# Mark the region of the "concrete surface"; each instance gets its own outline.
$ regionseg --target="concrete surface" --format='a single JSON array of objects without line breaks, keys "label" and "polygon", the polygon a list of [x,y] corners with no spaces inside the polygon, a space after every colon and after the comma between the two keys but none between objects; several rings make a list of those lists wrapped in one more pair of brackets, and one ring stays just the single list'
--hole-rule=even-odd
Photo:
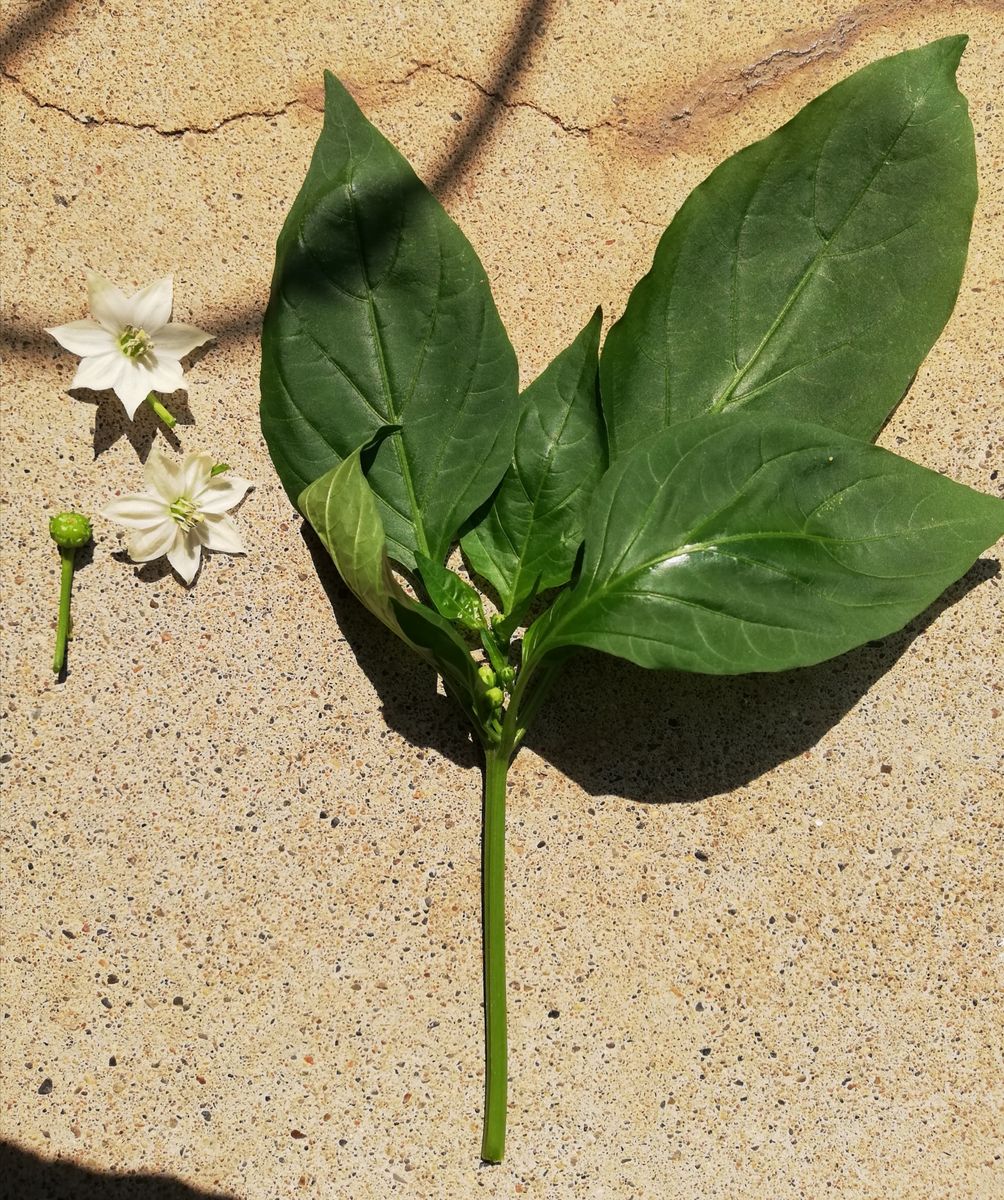
[{"label": "concrete surface", "polygon": [[[779,124],[819,91],[869,60],[958,30],[973,37],[959,73],[976,124],[981,191],[966,278],[954,317],[881,440],[915,460],[988,492],[1001,487],[1002,12],[999,3],[709,3],[610,2],[191,3],[8,3],[4,58],[6,377],[4,392],[4,1139],[11,1196],[320,1197],[852,1198],[976,1200],[1004,1195],[1002,856],[1000,589],[993,555],[908,632],[814,670],[732,683],[646,674],[592,656],[574,668],[514,767],[509,822],[511,1110],[508,1160],[498,1168],[478,1166],[482,1073],[477,764],[461,726],[426,674],[336,588],[334,610],[268,459],[256,421],[258,336],[276,236],[320,128],[321,69],[332,68],[438,192],[480,252],[528,381],[580,327],[598,300],[615,317],[673,211],[720,159]],[[98,518],[92,562],[78,572],[68,678],[50,675],[58,560],[46,534],[47,516],[68,505],[96,514],[114,488],[133,490],[150,445],[214,451],[258,484],[236,518],[254,550],[245,558],[211,557],[191,592],[158,566],[136,569],[121,558],[116,530]],[[83,316],[86,266],[131,289],[173,270],[176,315],[217,335],[189,370],[190,398],[173,440],[144,412],[133,428],[112,396],[66,392],[76,364],[41,329]]]}]

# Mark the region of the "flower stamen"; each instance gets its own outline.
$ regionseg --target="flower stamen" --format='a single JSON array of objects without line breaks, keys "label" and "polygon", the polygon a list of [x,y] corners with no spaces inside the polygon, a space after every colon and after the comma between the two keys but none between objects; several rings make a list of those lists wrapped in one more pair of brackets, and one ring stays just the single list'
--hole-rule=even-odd
[{"label": "flower stamen", "polygon": [[127,357],[134,360],[145,357],[152,350],[153,345],[150,337],[144,329],[130,325],[125,325],[117,339],[119,349]]}]

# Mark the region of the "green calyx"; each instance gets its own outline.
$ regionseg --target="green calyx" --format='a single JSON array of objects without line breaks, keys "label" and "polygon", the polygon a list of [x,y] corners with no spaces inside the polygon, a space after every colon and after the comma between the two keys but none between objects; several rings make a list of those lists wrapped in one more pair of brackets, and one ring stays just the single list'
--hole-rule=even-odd
[{"label": "green calyx", "polygon": [[88,543],[92,537],[92,528],[90,520],[84,515],[74,512],[62,512],[49,519],[49,533],[52,538],[61,549],[79,549]]}]

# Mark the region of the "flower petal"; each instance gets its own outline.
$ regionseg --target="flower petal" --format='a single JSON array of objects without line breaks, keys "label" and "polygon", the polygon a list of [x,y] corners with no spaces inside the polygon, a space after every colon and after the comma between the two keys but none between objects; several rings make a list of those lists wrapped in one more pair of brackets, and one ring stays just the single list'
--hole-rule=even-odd
[{"label": "flower petal", "polygon": [[170,394],[178,390],[187,390],[181,365],[177,360],[169,357],[163,357],[155,353],[151,359],[149,380],[150,390],[166,394]]},{"label": "flower petal", "polygon": [[61,346],[75,354],[83,356],[94,356],[116,349],[114,336],[97,321],[86,319],[72,322],[46,330]]},{"label": "flower petal", "polygon": [[211,455],[204,453],[188,454],[183,462],[181,472],[182,494],[197,504],[197,497],[201,495],[211,477],[211,471],[215,461]]},{"label": "flower petal", "polygon": [[117,350],[86,357],[81,359],[69,389],[86,388],[99,391],[114,387],[119,375],[119,367],[121,356]]},{"label": "flower petal", "polygon": [[95,320],[114,336],[118,335],[126,324],[134,323],[131,319],[131,305],[121,290],[98,273],[91,271],[88,275],[87,287],[90,311]]},{"label": "flower petal", "polygon": [[180,466],[169,459],[159,451],[152,451],[143,467],[144,480],[152,493],[168,505],[174,503],[183,493]]},{"label": "flower petal", "polygon": [[135,493],[113,498],[101,511],[101,515],[127,527],[141,529],[173,521],[169,513],[169,507],[161,498],[144,493]]},{"label": "flower petal", "polygon": [[182,323],[170,323],[157,331],[154,346],[158,357],[162,355],[180,359],[205,342],[212,340],[213,336],[193,326]]},{"label": "flower petal", "polygon": [[241,478],[222,475],[213,479],[204,486],[198,497],[193,497],[199,508],[204,514],[222,514],[239,503],[249,489],[253,486],[252,482]]},{"label": "flower petal", "polygon": [[231,518],[220,515],[208,515],[195,528],[201,542],[210,550],[233,554],[246,552],[245,547]]},{"label": "flower petal", "polygon": [[113,386],[129,417],[133,420],[136,412],[150,391],[154,390],[151,385],[151,372],[149,368],[137,361],[133,361],[122,355],[118,376]]},{"label": "flower petal", "polygon": [[172,520],[147,529],[130,531],[126,538],[126,549],[133,562],[148,562],[167,554],[170,559],[177,542],[181,540],[181,530]]},{"label": "flower petal", "polygon": [[201,556],[201,543],[192,531],[184,532],[179,530],[180,535],[176,540],[174,544],[167,552],[168,560],[188,586],[192,583],[198,570]]},{"label": "flower petal", "polygon": [[173,281],[170,275],[149,285],[133,295],[129,300],[132,316],[132,324],[145,330],[152,337],[169,322],[173,301]]}]

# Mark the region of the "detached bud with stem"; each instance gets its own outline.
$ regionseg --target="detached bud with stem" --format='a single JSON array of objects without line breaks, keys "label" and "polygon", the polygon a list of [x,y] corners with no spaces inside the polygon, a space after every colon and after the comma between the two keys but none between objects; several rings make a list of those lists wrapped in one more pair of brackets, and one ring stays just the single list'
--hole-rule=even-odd
[{"label": "detached bud with stem", "polygon": [[75,512],[62,512],[51,518],[49,524],[50,535],[59,548],[61,559],[61,580],[55,649],[53,661],[53,671],[58,674],[64,667],[67,642],[71,627],[70,607],[71,603],[72,585],[76,551],[86,545],[92,538],[92,528],[89,518]]}]

